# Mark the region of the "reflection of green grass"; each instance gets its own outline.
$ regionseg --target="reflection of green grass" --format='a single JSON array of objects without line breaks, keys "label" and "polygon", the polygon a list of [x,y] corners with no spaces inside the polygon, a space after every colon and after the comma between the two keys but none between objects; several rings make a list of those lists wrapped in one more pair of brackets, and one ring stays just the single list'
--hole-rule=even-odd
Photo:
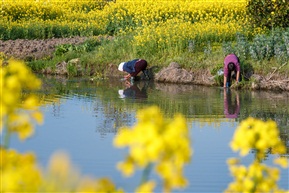
[{"label": "reflection of green grass", "polygon": [[93,101],[91,105],[97,107],[102,106],[104,117],[104,123],[110,123],[112,119],[115,121],[114,128],[105,128],[108,133],[112,129],[116,130],[126,122],[128,118],[137,110],[148,106],[157,104],[160,109],[166,114],[166,117],[172,117],[175,113],[180,113],[184,115],[188,122],[197,123],[201,125],[207,125],[211,127],[219,128],[221,122],[240,122],[248,117],[253,117],[265,120],[272,119],[277,123],[282,133],[282,139],[288,139],[289,113],[289,108],[288,100],[281,94],[265,92],[257,92],[245,91],[239,92],[240,102],[240,116],[236,119],[228,119],[224,118],[224,108],[223,89],[219,89],[206,87],[185,85],[173,85],[161,84],[157,85],[153,83],[145,85],[145,82],[140,82],[136,85],[141,89],[145,87],[148,97],[146,100],[124,99],[118,98],[118,90],[124,89],[123,83],[117,79],[92,81],[81,79],[64,79],[61,81],[53,77],[48,78],[42,78],[43,84],[43,89],[39,94],[43,101],[61,102],[58,97],[62,96],[66,97],[75,96]]},{"label": "reflection of green grass", "polygon": [[[142,101],[138,100],[118,100],[118,90],[125,88],[122,82],[117,79],[105,80],[99,80],[92,82],[88,80],[83,80],[75,79],[78,81],[68,81],[62,82],[53,77],[49,79],[43,79],[44,85],[50,85],[50,87],[45,89],[52,95],[75,94],[85,97],[96,97],[109,109],[111,105],[118,109],[130,109],[135,110],[148,105],[157,104],[167,115],[172,115],[178,112],[188,116],[211,118],[223,118],[224,112],[223,89],[219,89],[199,86],[185,85],[173,85],[149,83],[141,82],[137,83],[137,86],[141,89],[145,88],[148,95],[147,99]],[[274,119],[279,123],[288,124],[289,111],[288,102],[285,97],[281,94],[266,92],[236,91],[236,92],[232,93],[233,98],[237,92],[240,98],[241,113],[239,118],[243,119],[251,116],[262,119]],[[219,103],[212,105],[212,102],[215,102],[219,100]]]}]

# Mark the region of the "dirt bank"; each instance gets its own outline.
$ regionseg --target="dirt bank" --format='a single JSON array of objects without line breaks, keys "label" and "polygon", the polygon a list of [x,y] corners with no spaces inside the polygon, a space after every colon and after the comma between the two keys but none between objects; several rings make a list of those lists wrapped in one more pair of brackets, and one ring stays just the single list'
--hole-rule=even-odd
[{"label": "dirt bank", "polygon": [[72,38],[56,38],[41,40],[28,40],[22,39],[12,40],[8,40],[6,41],[0,40],[0,52],[2,52],[7,56],[11,57],[12,56],[15,58],[25,60],[39,59],[42,58],[52,57],[54,51],[57,45],[66,44],[71,44],[75,45],[83,43],[87,38],[85,37],[74,37]]}]

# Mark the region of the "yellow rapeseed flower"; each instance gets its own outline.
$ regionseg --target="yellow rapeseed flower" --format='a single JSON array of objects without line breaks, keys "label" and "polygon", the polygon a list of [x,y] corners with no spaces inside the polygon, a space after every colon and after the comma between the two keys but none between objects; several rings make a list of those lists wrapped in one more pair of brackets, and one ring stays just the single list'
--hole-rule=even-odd
[{"label": "yellow rapeseed flower", "polygon": [[121,128],[114,141],[114,145],[118,147],[129,147],[129,153],[124,161],[118,164],[118,167],[122,172],[126,176],[132,175],[137,168],[145,169],[150,164],[155,164],[155,171],[160,175],[164,182],[164,188],[169,192],[172,188],[183,187],[187,184],[187,182],[183,175],[182,170],[185,164],[189,162],[192,152],[190,145],[190,140],[185,118],[181,115],[177,115],[171,120],[166,120],[158,107],[153,106],[138,111],[136,116],[138,120],[137,124],[130,129],[126,127]]},{"label": "yellow rapeseed flower", "polygon": [[276,158],[274,161],[274,163],[279,165],[284,168],[288,168],[288,158],[284,157],[278,157],[280,158]]},{"label": "yellow rapeseed flower", "polygon": [[69,156],[68,158],[67,154],[60,152],[56,152],[58,153],[54,153],[52,157],[50,159],[48,169],[51,174],[55,176],[57,176],[61,179],[64,179],[69,177],[68,175],[71,168],[72,167],[70,161]]},{"label": "yellow rapeseed flower", "polygon": [[137,188],[135,192],[138,193],[153,193],[153,189],[154,189],[156,185],[155,182],[151,181],[147,181],[149,182],[146,182],[142,184]]},{"label": "yellow rapeseed flower", "polygon": [[1,171],[1,191],[6,192],[37,192],[39,186],[42,182],[42,175],[38,167],[36,167],[35,156],[31,153],[20,154],[14,150],[8,150],[0,148],[1,157],[0,161]]},{"label": "yellow rapeseed flower", "polygon": [[[13,132],[17,133],[20,139],[23,140],[30,136],[34,133],[33,126],[31,121],[35,120],[37,124],[42,124],[42,113],[38,109],[39,105],[38,103],[38,99],[35,95],[31,94],[23,95],[22,92],[23,90],[34,91],[40,88],[41,82],[31,71],[23,62],[11,59],[7,61],[8,65],[1,65],[1,91],[0,95],[1,107],[1,112],[0,116],[1,120],[1,133],[4,127],[6,128],[8,133]],[[22,109],[25,111],[20,111],[17,109]],[[2,145],[8,145],[7,143]]]},{"label": "yellow rapeseed flower", "polygon": [[[240,156],[244,156],[248,154],[251,149],[254,149],[256,153],[256,157],[251,164],[247,167],[240,165],[239,159],[235,158],[231,158],[228,162],[230,165],[230,169],[231,173],[235,180],[234,182],[230,183],[226,191],[227,192],[285,192],[279,189],[277,182],[279,178],[280,173],[278,169],[273,167],[269,167],[262,163],[262,159],[264,159],[266,150],[271,149],[273,153],[278,153],[280,154],[285,153],[286,148],[279,136],[279,131],[277,125],[274,121],[263,121],[258,119],[250,118],[245,119],[247,120],[242,121],[236,130],[230,145],[234,151],[240,151]],[[284,167],[288,167],[288,160],[285,158],[278,158],[274,159],[274,163],[280,165]]]}]

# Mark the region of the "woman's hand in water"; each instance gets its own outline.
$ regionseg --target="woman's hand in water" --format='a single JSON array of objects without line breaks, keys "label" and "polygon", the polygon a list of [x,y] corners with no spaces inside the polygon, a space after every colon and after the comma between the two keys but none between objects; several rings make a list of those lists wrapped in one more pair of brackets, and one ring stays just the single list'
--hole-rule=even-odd
[{"label": "woman's hand in water", "polygon": [[128,74],[125,76],[123,77],[128,80],[129,78],[130,80],[131,76],[132,75]]}]

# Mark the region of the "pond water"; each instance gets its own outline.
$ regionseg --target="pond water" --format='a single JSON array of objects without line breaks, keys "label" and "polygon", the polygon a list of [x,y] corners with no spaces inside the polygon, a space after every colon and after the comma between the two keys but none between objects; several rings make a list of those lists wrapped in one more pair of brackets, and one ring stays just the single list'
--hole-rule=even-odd
[{"label": "pond water", "polygon": [[[209,87],[190,85],[180,85],[157,83],[146,81],[139,82],[128,88],[118,79],[91,81],[87,79],[68,79],[52,77],[41,77],[43,81],[43,90],[39,93],[43,103],[41,109],[45,117],[44,125],[36,126],[35,136],[21,143],[16,137],[11,138],[10,146],[21,152],[34,151],[41,166],[47,166],[50,157],[59,150],[65,151],[70,157],[74,165],[78,167],[82,174],[98,177],[110,177],[118,187],[122,187],[126,192],[133,192],[140,181],[141,172],[137,172],[134,176],[127,178],[123,177],[116,167],[117,162],[123,160],[128,150],[113,147],[112,141],[121,126],[133,126],[136,122],[135,114],[138,109],[153,105],[159,106],[167,118],[171,117],[176,113],[181,113],[186,117],[192,142],[193,156],[190,164],[185,167],[184,172],[189,184],[186,189],[176,190],[172,192],[205,192],[216,193],[223,192],[232,180],[225,160],[231,157],[237,157],[237,154],[230,149],[229,144],[236,128],[240,122],[250,116],[265,120],[272,119],[276,121],[280,130],[282,139],[288,146],[289,118],[289,93],[282,93],[258,91],[240,91],[225,89],[217,87]],[[280,187],[288,190],[288,169],[281,169],[281,179],[278,183]],[[244,164],[251,163],[254,156],[253,150],[249,156],[242,160]],[[264,163],[271,165],[273,156],[269,153]],[[153,174],[151,177],[158,180]],[[161,187],[157,187],[158,192]]]}]

